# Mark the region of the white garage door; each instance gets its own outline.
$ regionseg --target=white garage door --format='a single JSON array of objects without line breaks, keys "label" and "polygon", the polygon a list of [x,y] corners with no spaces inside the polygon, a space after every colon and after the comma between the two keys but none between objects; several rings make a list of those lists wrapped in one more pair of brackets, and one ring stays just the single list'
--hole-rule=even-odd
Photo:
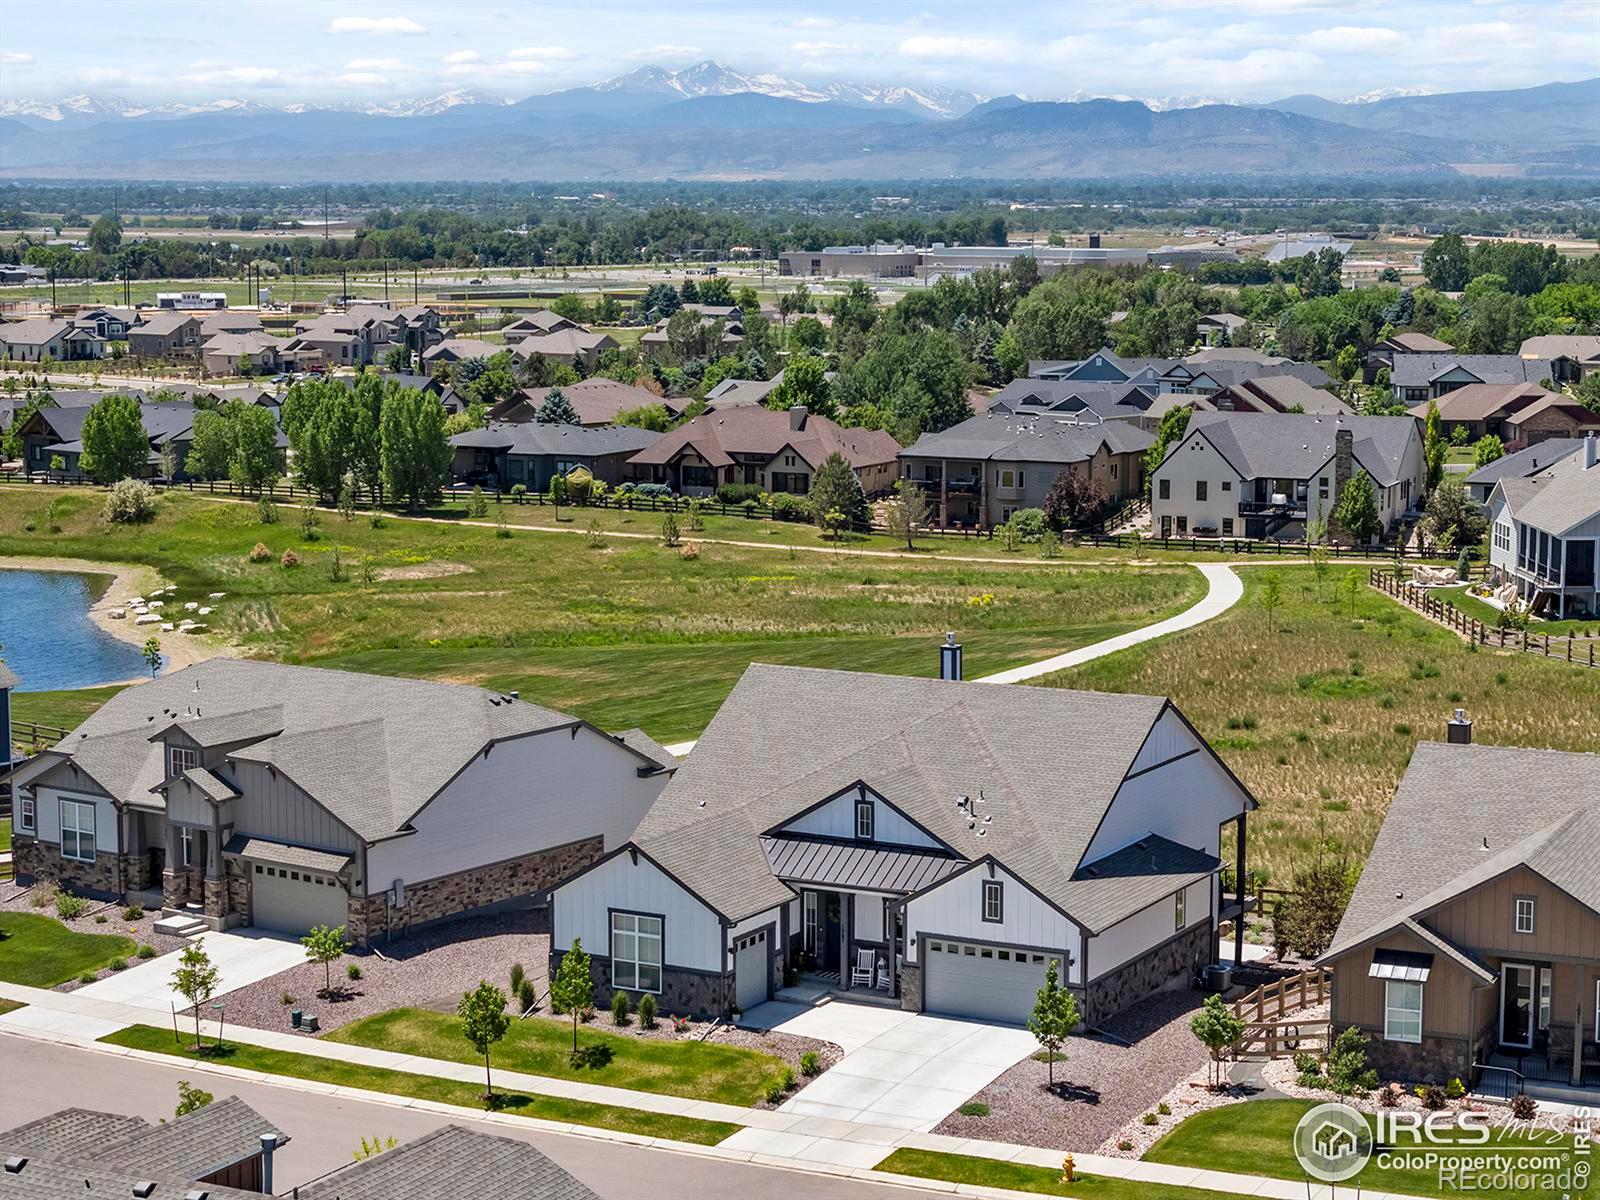
[{"label": "white garage door", "polygon": [[735,971],[736,1001],[742,1012],[769,999],[770,958],[767,931],[763,929],[735,940]]},{"label": "white garage door", "polygon": [[347,893],[337,877],[330,874],[252,862],[252,917],[255,926],[300,935],[316,925],[339,926],[348,922]]},{"label": "white garage door", "polygon": [[928,1011],[1008,1023],[1025,1024],[1035,1004],[1038,990],[1044,986],[1047,960],[1046,954],[1003,948],[983,943],[957,942],[935,938],[924,938],[922,947],[925,975],[924,1007]]}]

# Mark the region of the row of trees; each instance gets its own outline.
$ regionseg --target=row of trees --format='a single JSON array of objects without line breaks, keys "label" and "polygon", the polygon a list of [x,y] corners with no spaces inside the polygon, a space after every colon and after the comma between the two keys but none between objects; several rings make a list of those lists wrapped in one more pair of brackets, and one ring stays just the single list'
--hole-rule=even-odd
[{"label": "row of trees", "polygon": [[447,439],[443,409],[436,398],[375,374],[364,374],[350,386],[334,380],[307,380],[291,385],[282,405],[282,425],[294,454],[295,472],[300,483],[326,499],[337,499],[347,491],[362,490],[414,508],[434,501],[448,482],[452,451]]}]

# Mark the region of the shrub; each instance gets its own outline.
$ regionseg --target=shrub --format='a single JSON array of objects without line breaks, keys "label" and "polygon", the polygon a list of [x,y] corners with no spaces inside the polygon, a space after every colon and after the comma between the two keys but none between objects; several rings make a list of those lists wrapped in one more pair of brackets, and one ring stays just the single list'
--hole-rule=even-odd
[{"label": "shrub", "polygon": [[1380,1107],[1391,1108],[1398,1106],[1402,1093],[1395,1084],[1391,1083],[1385,1085],[1378,1093],[1377,1100]]},{"label": "shrub", "polygon": [[769,503],[774,519],[803,522],[810,522],[812,518],[812,510],[809,500],[803,497],[787,493],[778,493],[771,496]]},{"label": "shrub", "polygon": [[96,971],[90,970],[86,970],[77,977],[80,984],[91,984],[97,981],[98,975]]},{"label": "shrub", "polygon": [[109,969],[114,972],[120,972],[126,969],[128,965],[126,958],[122,957],[115,957],[108,964]]},{"label": "shrub", "polygon": [[685,526],[690,532],[699,532],[704,530],[704,501],[696,499],[690,501],[686,509]]},{"label": "shrub", "polygon": [[681,1035],[688,1032],[691,1024],[690,1019],[685,1016],[671,1015],[669,1017],[674,1033]]},{"label": "shrub", "polygon": [[54,901],[55,909],[58,916],[65,920],[72,920],[83,914],[89,903],[85,898],[76,896],[65,890],[61,890],[56,895]]},{"label": "shrub", "polygon": [[308,497],[299,507],[299,533],[302,540],[309,542],[315,542],[319,537],[320,517],[312,498]]},{"label": "shrub", "polygon": [[765,1100],[771,1104],[777,1104],[781,1102],[786,1091],[781,1079],[774,1079],[768,1085],[765,1092]]},{"label": "shrub", "polygon": [[1146,1112],[1141,1119],[1142,1123],[1147,1126],[1152,1126],[1157,1124],[1159,1119],[1156,1113],[1152,1112]]},{"label": "shrub", "polygon": [[627,993],[619,990],[614,994],[611,1006],[611,1011],[613,1024],[620,1027],[628,1025],[630,1016],[630,1003]]},{"label": "shrub", "polygon": [[514,962],[510,969],[509,976],[510,990],[514,995],[520,991],[522,983],[526,976],[525,970],[521,962]]},{"label": "shrub", "polygon": [[716,487],[715,497],[720,503],[731,506],[740,506],[753,501],[759,503],[763,491],[758,484],[723,484]]},{"label": "shrub", "polygon": [[487,515],[488,508],[487,501],[481,488],[475,485],[470,494],[467,505],[467,514],[470,518],[481,519]]},{"label": "shrub", "polygon": [[579,1011],[579,1018],[582,1023],[591,1023],[595,1020],[596,1014],[595,1008],[590,1004],[584,1004]]},{"label": "shrub", "polygon": [[517,1003],[520,1012],[525,1013],[537,1007],[537,991],[531,978],[524,978],[516,990]]},{"label": "shrub", "polygon": [[268,561],[273,556],[270,548],[263,543],[258,541],[249,553],[248,558],[251,563],[262,563]]},{"label": "shrub", "polygon": [[48,880],[35,885],[29,895],[29,903],[34,908],[43,908],[51,906],[55,903],[58,892],[56,885]]},{"label": "shrub", "polygon": [[633,494],[646,498],[659,499],[664,499],[672,497],[672,491],[669,485],[658,483],[643,483],[635,486],[632,490]]},{"label": "shrub", "polygon": [[1122,1152],[1129,1152],[1134,1149],[1134,1145],[1132,1141],[1124,1139],[1118,1142],[1117,1149]]},{"label": "shrub", "polygon": [[1446,1104],[1446,1098],[1444,1089],[1434,1084],[1416,1085],[1414,1091],[1426,1109],[1435,1111],[1444,1108]]},{"label": "shrub", "polygon": [[1303,1052],[1294,1054],[1293,1060],[1297,1072],[1302,1075],[1321,1075],[1321,1062],[1315,1055]]},{"label": "shrub", "polygon": [[1458,1077],[1452,1077],[1445,1087],[1445,1096],[1451,1100],[1459,1100],[1464,1097],[1466,1090],[1464,1085]]},{"label": "shrub", "polygon": [[352,981],[356,981],[361,979],[363,975],[362,969],[357,963],[348,963],[346,970],[347,978]]},{"label": "shrub", "polygon": [[1169,1116],[1172,1112],[1170,1105],[1163,1101],[1158,1104],[1157,1109],[1157,1113],[1162,1116]]},{"label": "shrub", "polygon": [[149,959],[155,957],[158,953],[154,946],[149,944],[141,944],[137,952],[137,957],[141,959]]},{"label": "shrub", "polygon": [[104,504],[103,515],[106,521],[116,523],[143,523],[153,518],[156,509],[157,497],[153,488],[143,480],[123,479],[113,484],[109,490]]},{"label": "shrub", "polygon": [[1357,1027],[1351,1026],[1338,1035],[1329,1051],[1325,1071],[1330,1089],[1339,1095],[1366,1094],[1377,1086],[1376,1072],[1368,1068],[1365,1050],[1366,1039]]},{"label": "shrub", "polygon": [[1533,1120],[1537,1112],[1538,1104],[1533,1098],[1525,1094],[1518,1094],[1512,1098],[1510,1108],[1512,1116],[1518,1120],[1527,1121]]},{"label": "shrub", "polygon": [[108,919],[104,912],[96,915],[94,919],[96,924],[104,924],[108,923]]},{"label": "shrub", "polygon": [[664,545],[668,547],[677,547],[680,543],[680,535],[678,522],[673,514],[669,513],[663,518],[661,529],[661,538]]},{"label": "shrub", "polygon": [[802,1074],[809,1077],[815,1076],[820,1073],[821,1067],[818,1054],[814,1051],[805,1051],[800,1058],[800,1069]]},{"label": "shrub", "polygon": [[280,1004],[284,1006],[291,1006],[296,1003],[296,999],[290,992],[283,991],[280,996]]},{"label": "shrub", "polygon": [[131,922],[140,920],[144,914],[144,910],[137,905],[130,905],[123,909],[122,915],[124,920]]},{"label": "shrub", "polygon": [[1010,518],[1010,524],[1021,541],[1031,544],[1042,541],[1048,529],[1046,514],[1042,508],[1026,508],[1015,511]]},{"label": "shrub", "polygon": [[957,1110],[960,1115],[972,1117],[988,1117],[991,1111],[990,1106],[985,1103],[976,1101],[969,1101],[961,1105]]},{"label": "shrub", "polygon": [[293,549],[286,549],[283,553],[280,559],[280,565],[286,569],[292,569],[298,567],[302,561],[299,556]]},{"label": "shrub", "polygon": [[690,541],[683,544],[680,550],[680,557],[685,561],[697,561],[700,556],[700,550],[699,543]]},{"label": "shrub", "polygon": [[641,1027],[647,1030],[654,1029],[656,1025],[656,1004],[653,995],[647,993],[641,996],[637,1010]]},{"label": "shrub", "polygon": [[257,508],[257,515],[259,523],[267,525],[276,524],[279,519],[279,509],[269,495],[263,495],[258,499]]}]

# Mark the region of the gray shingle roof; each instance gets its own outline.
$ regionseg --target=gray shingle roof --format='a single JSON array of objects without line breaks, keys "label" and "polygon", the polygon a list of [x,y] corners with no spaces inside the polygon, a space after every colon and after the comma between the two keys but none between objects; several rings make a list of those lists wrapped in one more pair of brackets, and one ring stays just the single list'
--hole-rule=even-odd
[{"label": "gray shingle roof", "polygon": [[1154,435],[1129,422],[1114,420],[1103,423],[1081,424],[1045,414],[1031,415],[993,413],[974,417],[941,432],[921,435],[916,443],[902,451],[902,458],[952,458],[1010,462],[1075,463],[1090,459],[1104,446],[1110,453],[1143,452],[1154,443]]},{"label": "gray shingle roof", "polygon": [[1467,355],[1445,353],[1441,354],[1398,354],[1394,356],[1390,379],[1392,385],[1403,387],[1425,387],[1434,379],[1458,366],[1485,383],[1537,383],[1551,374],[1551,363],[1542,359],[1525,359],[1517,355]]},{"label": "gray shingle roof", "polygon": [[477,1132],[458,1125],[448,1125],[299,1188],[300,1200],[397,1200],[401,1197],[437,1200],[600,1200],[590,1189],[529,1143]]},{"label": "gray shingle roof", "polygon": [[449,438],[452,445],[459,448],[493,449],[517,456],[559,456],[565,458],[589,458],[621,453],[630,455],[646,448],[663,436],[657,432],[626,426],[589,427],[576,425],[552,425],[529,422],[493,422],[485,428],[468,431]]},{"label": "gray shingle roof", "polygon": [[199,1179],[260,1154],[260,1135],[275,1132],[280,1148],[291,1140],[237,1096],[217,1100],[177,1120],[132,1132],[92,1153],[92,1160],[98,1165],[159,1178]]},{"label": "gray shingle roof", "polygon": [[234,834],[223,847],[224,853],[250,859],[256,859],[277,864],[336,874],[350,863],[352,855],[320,851],[263,838],[250,837],[242,834]]},{"label": "gray shingle roof", "polygon": [[[145,1176],[79,1163],[67,1164],[31,1158],[22,1171],[14,1175],[0,1170],[0,1200],[84,1200],[88,1197],[132,1197],[132,1187],[139,1182],[153,1182],[157,1185],[149,1194],[149,1200],[185,1200],[194,1187],[193,1182],[150,1181]],[[260,1194],[207,1183],[203,1188],[209,1200],[261,1200]]]},{"label": "gray shingle roof", "polygon": [[0,1150],[7,1154],[22,1154],[44,1158],[75,1159],[86,1158],[98,1149],[131,1133],[150,1129],[149,1123],[139,1117],[79,1108],[67,1108],[0,1133]]},{"label": "gray shingle roof", "polygon": [[1582,448],[1582,438],[1561,439],[1550,439],[1536,443],[1514,453],[1505,455],[1469,475],[1466,480],[1467,484],[1491,485],[1505,478],[1531,476],[1548,468]]},{"label": "gray shingle roof", "polygon": [[[576,718],[474,687],[220,657],[128,689],[111,699],[58,746],[116,798],[152,804],[146,792],[163,780],[162,748],[150,735],[190,711],[208,723],[213,719],[248,714],[245,726],[270,735],[272,725],[281,723],[282,731],[231,751],[230,759],[271,764],[369,842],[394,833],[473,756],[492,740],[577,724]],[[265,702],[282,713],[282,721],[258,721]]]},{"label": "gray shingle roof", "polygon": [[1515,519],[1551,534],[1562,534],[1600,515],[1600,465],[1585,469],[1583,452],[1563,457],[1546,470],[1527,478],[1503,478],[1497,486],[1499,493],[1505,496]]},{"label": "gray shingle roof", "polygon": [[676,770],[679,760],[662,745],[639,728],[631,728],[612,735],[637,752],[652,760],[664,770]]},{"label": "gray shingle roof", "polygon": [[1328,955],[1340,954],[1410,917],[1423,917],[1432,907],[1524,863],[1589,907],[1600,910],[1600,754],[1424,742],[1418,745],[1397,790]]},{"label": "gray shingle roof", "polygon": [[[1167,701],[1159,697],[1026,688],[752,664],[640,826],[635,839],[642,850],[720,913],[735,920],[791,899],[794,894],[771,874],[760,835],[859,781],[969,861],[990,854],[1062,907],[1083,891],[1072,879],[1109,803]],[[983,837],[970,827],[954,800],[982,794]]]},{"label": "gray shingle roof", "polygon": [[[1401,480],[1408,446],[1418,436],[1416,422],[1410,417],[1326,416],[1306,414],[1264,413],[1237,414],[1225,413],[1196,413],[1190,420],[1188,437],[1201,432],[1244,478],[1306,479],[1335,455],[1337,429],[1349,428],[1353,435],[1353,455],[1377,486],[1391,486]],[[1169,459],[1188,440],[1187,436],[1169,452]]]}]

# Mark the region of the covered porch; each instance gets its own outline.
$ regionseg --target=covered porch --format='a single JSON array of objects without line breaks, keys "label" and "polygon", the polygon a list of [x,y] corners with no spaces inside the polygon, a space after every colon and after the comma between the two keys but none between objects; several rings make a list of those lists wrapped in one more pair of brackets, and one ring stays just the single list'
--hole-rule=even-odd
[{"label": "covered porch", "polygon": [[1486,958],[1485,963],[1494,974],[1494,981],[1474,992],[1474,1010],[1479,1026],[1472,1087],[1479,1094],[1501,1098],[1527,1090],[1547,1092],[1553,1087],[1566,1091],[1593,1090],[1600,1097],[1600,962],[1529,957],[1525,958]]}]

